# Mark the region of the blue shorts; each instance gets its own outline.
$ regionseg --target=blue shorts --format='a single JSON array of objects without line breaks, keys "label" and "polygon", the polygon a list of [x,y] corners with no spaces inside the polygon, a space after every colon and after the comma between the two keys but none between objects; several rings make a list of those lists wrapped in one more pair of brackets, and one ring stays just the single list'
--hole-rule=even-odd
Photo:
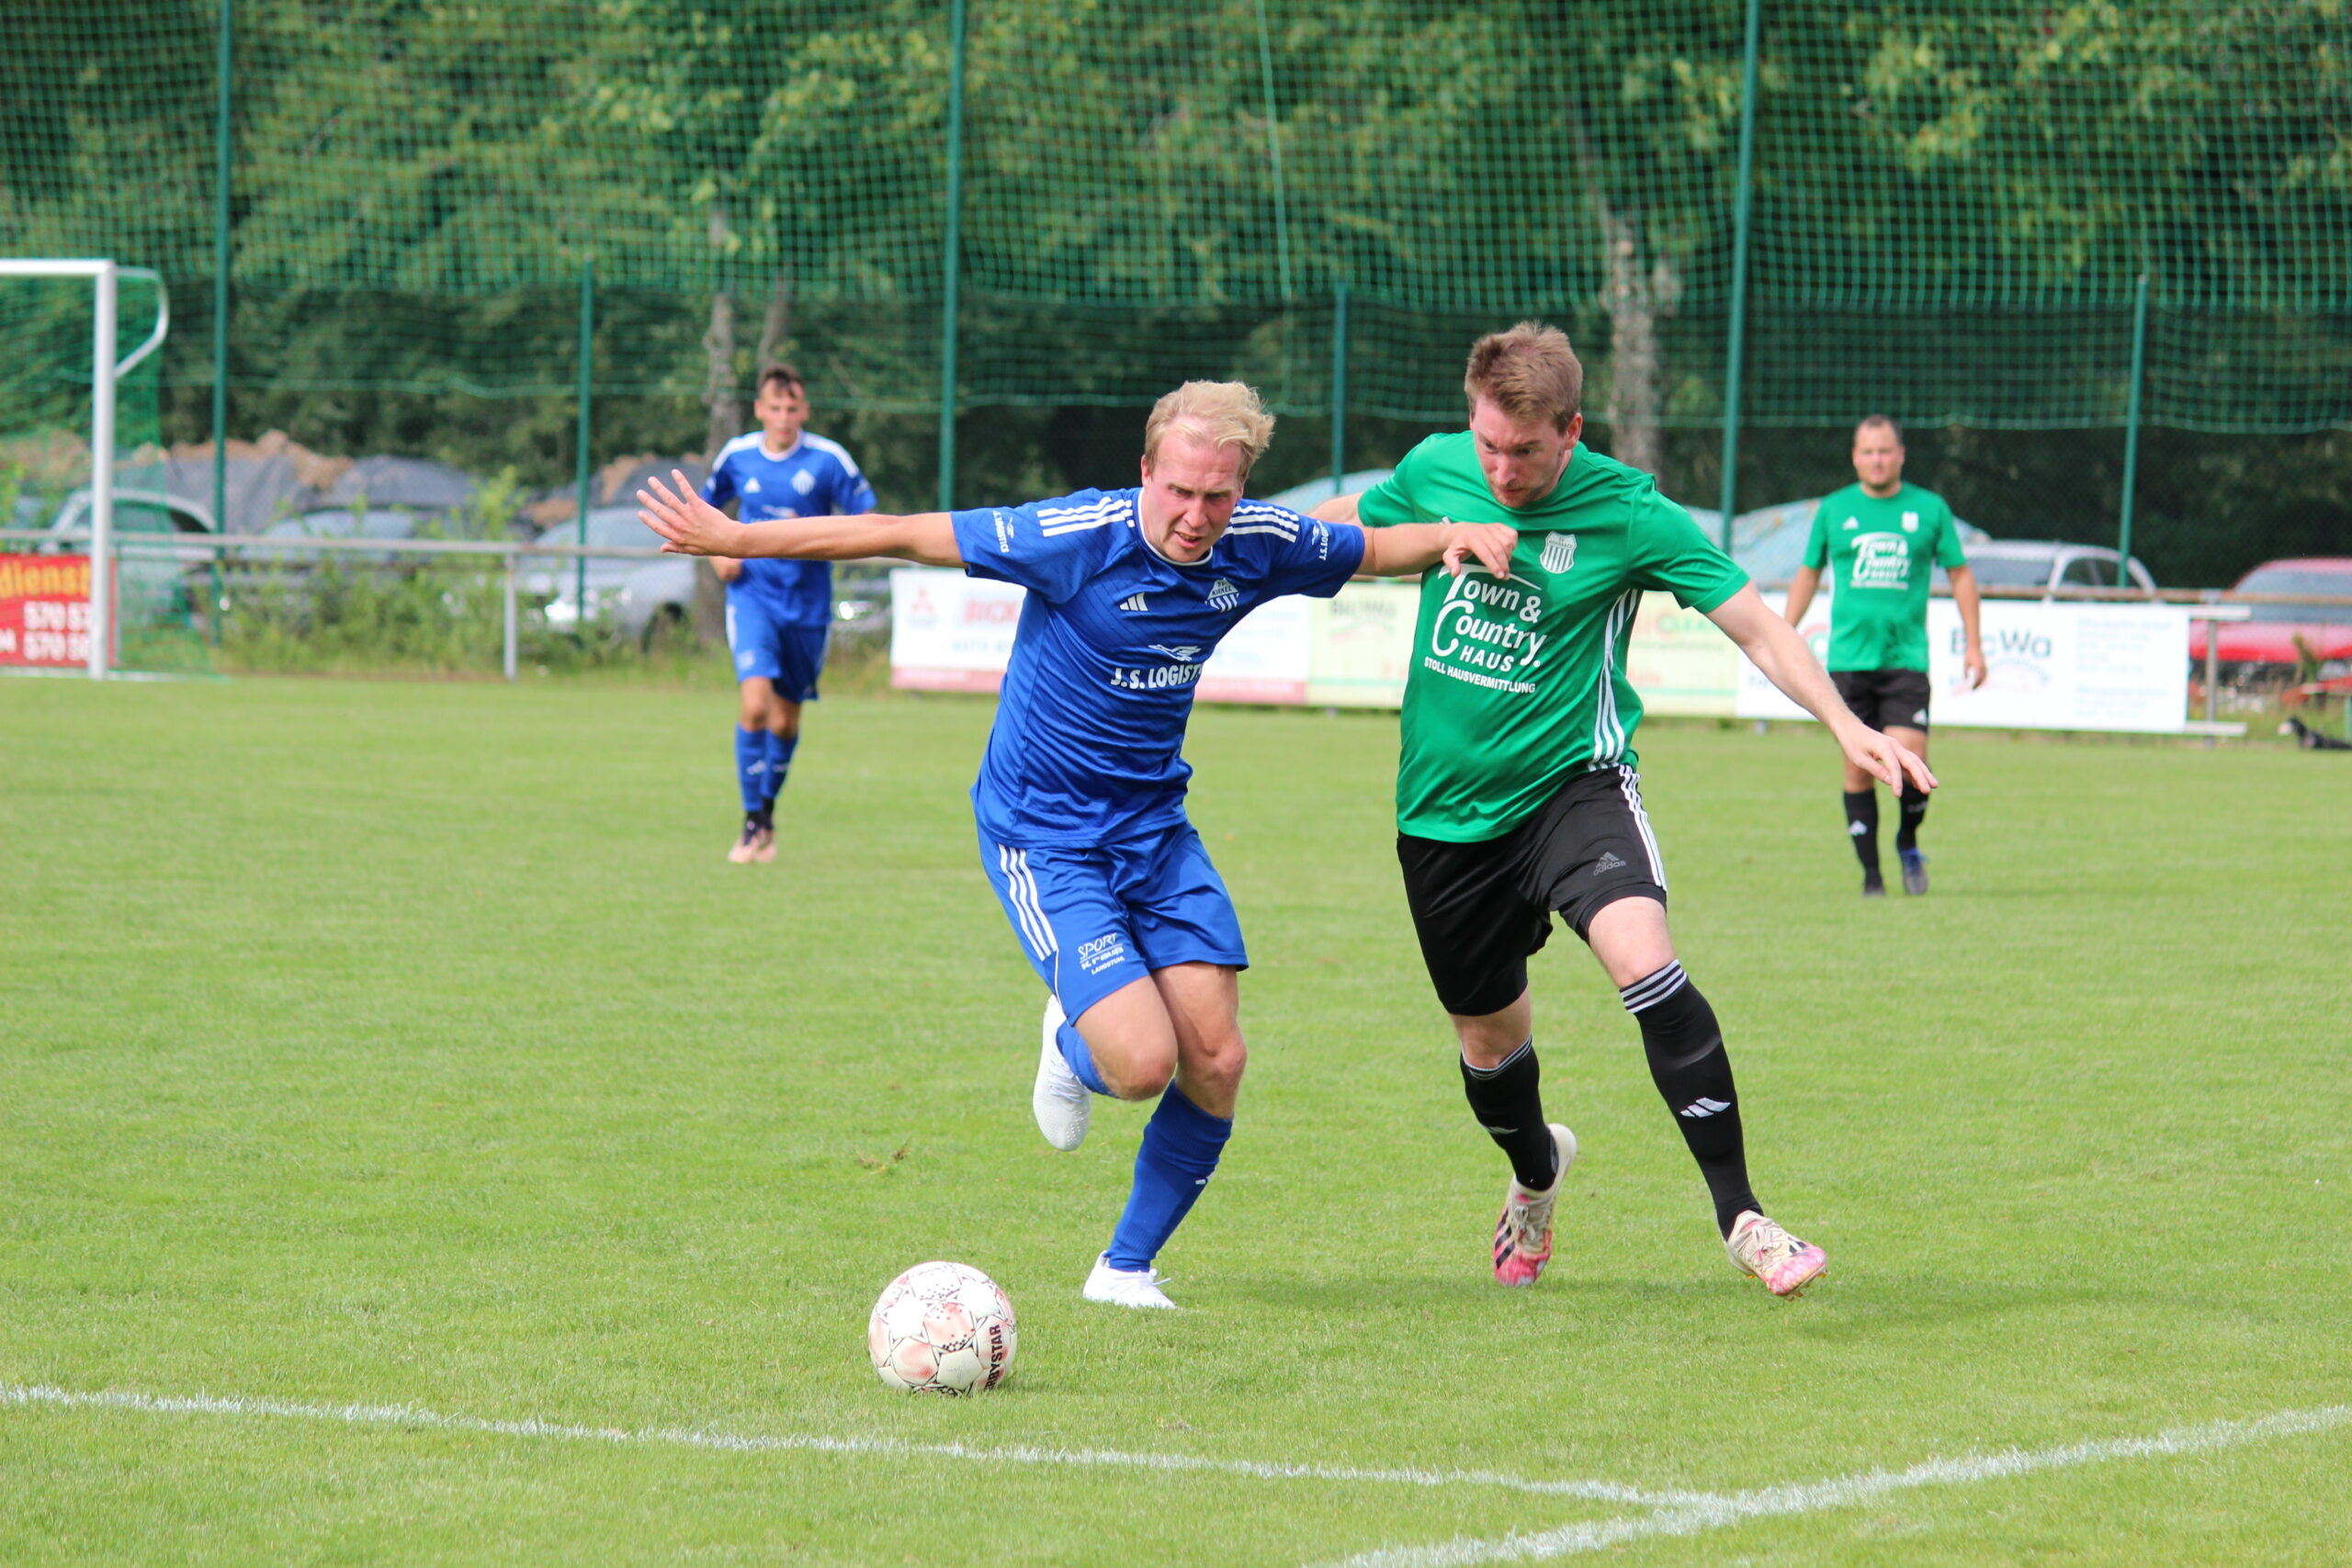
[{"label": "blue shorts", "polygon": [[1248,960],[1231,898],[1192,825],[1184,822],[1152,837],[1087,848],[1024,847],[980,840],[984,868],[1034,966],[1073,1021],[1107,996],[1155,970],[1192,961],[1247,968]]},{"label": "blue shorts", "polygon": [[769,680],[780,699],[799,704],[815,699],[825,656],[828,628],[777,622],[764,606],[753,600],[729,593],[726,608],[727,635],[739,682],[755,677]]}]

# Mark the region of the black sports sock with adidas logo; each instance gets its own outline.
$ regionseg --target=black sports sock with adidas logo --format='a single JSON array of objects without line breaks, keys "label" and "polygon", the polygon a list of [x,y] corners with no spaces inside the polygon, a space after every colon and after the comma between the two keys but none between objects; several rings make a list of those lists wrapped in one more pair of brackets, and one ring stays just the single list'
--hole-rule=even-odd
[{"label": "black sports sock with adidas logo", "polygon": [[1622,989],[1623,1003],[1639,1023],[1654,1082],[1672,1114],[1708,1186],[1721,1232],[1728,1238],[1734,1221],[1745,1209],[1763,1212],[1748,1183],[1736,1093],[1715,1014],[1677,961]]},{"label": "black sports sock with adidas logo", "polygon": [[1842,796],[1849,834],[1867,877],[1874,880],[1882,877],[1878,836],[1879,822],[1876,793],[1874,787],[1857,792],[1845,792]]},{"label": "black sports sock with adidas logo", "polygon": [[1461,1064],[1465,1094],[1476,1119],[1511,1161],[1515,1179],[1523,1189],[1538,1193],[1548,1189],[1557,1177],[1557,1150],[1544,1116],[1539,1091],[1540,1070],[1531,1038],[1492,1068],[1478,1068],[1464,1058]]},{"label": "black sports sock with adidas logo", "polygon": [[1928,805],[1929,795],[1905,776],[1898,796],[1899,820],[1895,841],[1899,853],[1917,850],[1917,836]]}]

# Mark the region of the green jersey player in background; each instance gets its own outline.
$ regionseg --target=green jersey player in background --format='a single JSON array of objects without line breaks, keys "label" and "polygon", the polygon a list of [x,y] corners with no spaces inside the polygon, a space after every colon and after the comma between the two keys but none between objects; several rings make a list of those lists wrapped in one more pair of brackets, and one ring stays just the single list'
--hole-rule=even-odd
[{"label": "green jersey player in background", "polygon": [[1667,872],[1642,801],[1632,739],[1642,711],[1623,662],[1641,593],[1661,590],[1712,618],[1781,690],[1827,725],[1853,766],[1893,785],[1907,773],[1923,789],[1935,783],[1919,759],[1852,716],[1794,629],[1765,606],[1746,576],[1645,474],[1580,446],[1581,367],[1565,333],[1528,321],[1474,345],[1465,378],[1470,429],[1421,442],[1375,490],[1323,504],[1317,514],[1374,528],[1434,520],[1507,523],[1519,530],[1510,574],[1425,578],[1401,724],[1397,847],[1409,906],[1429,973],[1461,1044],[1461,1073],[1471,1109],[1513,1167],[1492,1249],[1498,1280],[1532,1285],[1551,1256],[1555,1200],[1577,1147],[1568,1128],[1546,1122],[1541,1101],[1526,959],[1545,944],[1555,911],[1589,944],[1639,1026],[1654,1082],[1701,1169],[1731,1259],[1777,1296],[1795,1295],[1823,1271],[1826,1256],[1767,1218],[1747,1180],[1740,1106],[1715,1013],[1677,961],[1666,918]]},{"label": "green jersey player in background", "polygon": [[[1901,479],[1904,454],[1900,429],[1891,417],[1873,413],[1859,423],[1851,457],[1859,482],[1825,498],[1815,516],[1803,566],[1793,577],[1785,609],[1790,626],[1800,625],[1826,567],[1832,573],[1831,639],[1826,666],[1841,698],[1855,716],[1926,758],[1930,696],[1926,617],[1934,566],[1946,568],[1962,626],[1964,671],[1971,686],[1982,686],[1987,673],[1980,639],[1978,588],[1965,559],[1951,511],[1940,496]],[[1843,803],[1849,837],[1864,871],[1863,897],[1884,896],[1878,843],[1878,804],[1873,779],[1849,756],[1844,765]],[[1906,784],[1896,789],[1899,815],[1896,846],[1905,894],[1927,893],[1926,858],[1916,840],[1928,804],[1927,791]]]}]

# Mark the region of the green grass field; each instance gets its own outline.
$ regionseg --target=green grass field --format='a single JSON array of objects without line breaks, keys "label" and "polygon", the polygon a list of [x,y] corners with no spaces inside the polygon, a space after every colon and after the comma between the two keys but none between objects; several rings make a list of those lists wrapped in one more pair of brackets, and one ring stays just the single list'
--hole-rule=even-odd
[{"label": "green grass field", "polygon": [[[2297,752],[1938,738],[1933,896],[1864,906],[1837,816],[1835,760],[1818,734],[1653,727],[1641,741],[1683,956],[1721,1012],[1739,1072],[1758,1191],[1833,1261],[1812,1295],[1778,1303],[1732,1270],[1614,993],[1569,936],[1535,970],[1548,1105],[1582,1140],[1552,1271],[1531,1292],[1497,1289],[1485,1253],[1505,1168],[1471,1120],[1401,905],[1388,817],[1394,718],[1205,710],[1193,722],[1194,816],[1235,890],[1257,962],[1242,990],[1254,1061],[1225,1168],[1166,1256],[1181,1314],[1085,1307],[1076,1289],[1117,1211],[1144,1110],[1106,1105],[1079,1154],[1046,1149],[1026,1107],[1040,994],[980,874],[965,795],[991,709],[967,699],[829,700],[812,712],[772,867],[732,867],[731,694],[719,690],[279,682],[164,686],[3,682],[0,709],[0,1562],[1430,1564],[1592,1553],[1617,1563],[2342,1563],[2352,1531],[2352,1137],[2346,1134],[2352,766]],[[1005,1389],[968,1402],[892,1395],[865,1364],[865,1312],[893,1273],[933,1256],[988,1269],[1020,1309],[1020,1359]]]}]

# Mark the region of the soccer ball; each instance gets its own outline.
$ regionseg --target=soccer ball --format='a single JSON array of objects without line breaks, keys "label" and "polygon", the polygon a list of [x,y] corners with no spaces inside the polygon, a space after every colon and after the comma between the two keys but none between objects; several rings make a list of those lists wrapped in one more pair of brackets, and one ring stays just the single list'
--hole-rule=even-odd
[{"label": "soccer ball", "polygon": [[882,1292],[869,1317],[868,1349],[874,1370],[886,1384],[901,1391],[962,1395],[993,1388],[1010,1372],[1016,1347],[1014,1310],[1001,1288],[978,1269],[956,1262],[932,1261],[916,1265],[894,1280]]}]

